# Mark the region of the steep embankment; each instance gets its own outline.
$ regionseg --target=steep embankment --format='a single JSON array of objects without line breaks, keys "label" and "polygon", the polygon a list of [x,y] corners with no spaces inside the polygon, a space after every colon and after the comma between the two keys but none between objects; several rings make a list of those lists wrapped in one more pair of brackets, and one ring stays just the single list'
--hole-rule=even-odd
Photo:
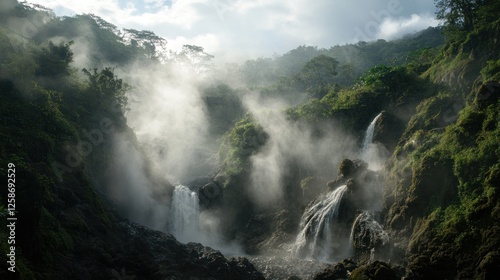
[{"label": "steep embankment", "polygon": [[385,222],[386,228],[390,229],[395,245],[393,260],[404,260],[400,263],[407,266],[408,279],[473,279],[493,279],[495,271],[499,271],[500,255],[500,203],[498,192],[500,173],[500,146],[498,140],[500,136],[500,93],[499,40],[500,21],[470,33],[464,41],[451,43],[444,48],[440,57],[424,76],[442,87],[439,94],[422,101],[417,108],[417,112],[411,119],[394,153],[386,166],[387,182],[384,201],[387,211]]}]

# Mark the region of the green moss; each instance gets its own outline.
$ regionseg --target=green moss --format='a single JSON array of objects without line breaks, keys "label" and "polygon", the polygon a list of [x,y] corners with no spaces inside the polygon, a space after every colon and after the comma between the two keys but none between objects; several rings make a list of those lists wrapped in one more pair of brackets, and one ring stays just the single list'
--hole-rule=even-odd
[{"label": "green moss", "polygon": [[498,60],[493,60],[487,61],[487,63],[485,67],[480,71],[483,81],[499,81],[500,79],[500,59]]},{"label": "green moss", "polygon": [[248,167],[250,156],[256,153],[268,140],[268,136],[260,126],[247,114],[244,118],[239,121],[231,130],[224,135],[219,150],[219,156],[224,164],[226,174],[231,176],[238,174]]}]

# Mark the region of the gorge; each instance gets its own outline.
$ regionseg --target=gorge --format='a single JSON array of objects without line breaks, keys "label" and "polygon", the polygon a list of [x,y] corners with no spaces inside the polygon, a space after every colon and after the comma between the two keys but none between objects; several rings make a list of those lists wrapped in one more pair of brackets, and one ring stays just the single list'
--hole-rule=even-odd
[{"label": "gorge", "polygon": [[[462,14],[455,1],[437,1],[438,19],[444,23],[398,39],[351,43],[324,48],[303,45],[283,54],[218,65],[204,47],[186,44],[179,50],[168,49],[166,40],[148,30],[121,29],[92,13],[60,17],[47,8],[13,0],[4,0],[0,6],[0,176],[8,180],[8,187],[0,189],[0,217],[6,221],[16,218],[16,229],[0,228],[0,261],[10,262],[9,252],[15,251],[15,269],[0,271],[0,279],[275,279],[279,280],[316,279],[496,279],[500,266],[500,84],[500,21],[495,17],[500,11],[498,1],[466,1],[471,13]],[[14,231],[15,244],[7,243]],[[15,198],[15,211],[9,204]],[[9,170],[15,166],[15,178]]]}]

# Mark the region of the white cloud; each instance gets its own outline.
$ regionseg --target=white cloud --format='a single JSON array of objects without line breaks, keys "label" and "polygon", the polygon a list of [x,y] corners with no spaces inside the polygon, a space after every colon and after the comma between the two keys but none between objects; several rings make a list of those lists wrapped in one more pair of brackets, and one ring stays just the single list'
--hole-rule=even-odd
[{"label": "white cloud", "polygon": [[77,14],[90,13],[95,14],[116,25],[124,27],[131,25],[143,26],[144,28],[151,27],[157,27],[162,24],[170,24],[178,28],[189,28],[195,23],[203,17],[197,12],[196,5],[205,3],[210,0],[173,0],[170,7],[161,0],[146,0],[135,2],[128,1],[124,5],[120,5],[118,0],[68,0],[64,1],[60,0],[30,0],[30,2],[43,5],[52,9],[57,10],[65,11],[65,13]]},{"label": "white cloud", "polygon": [[397,19],[391,18],[385,18],[383,22],[380,24],[378,37],[384,39],[392,39],[398,37],[402,35],[424,29],[430,26],[437,26],[440,22],[433,17],[427,14],[423,15],[412,14],[409,18],[401,18]]},{"label": "white cloud", "polygon": [[[284,53],[300,45],[313,45],[327,48],[336,44],[353,43],[358,38],[366,41],[380,38],[389,39],[437,24],[433,17],[435,9],[433,0],[407,1],[395,0],[347,1],[333,0],[319,0],[315,1],[301,0],[285,1],[277,0],[93,0],[29,0],[35,3],[41,4],[53,9],[61,15],[88,13],[93,13],[122,28],[144,29],[153,31],[169,41],[169,47],[184,44],[195,44],[200,45],[217,58],[242,56],[269,56],[275,53]],[[398,3],[398,14],[390,14],[388,6],[394,1]]]},{"label": "white cloud", "polygon": [[205,52],[210,53],[218,50],[220,47],[219,37],[214,34],[206,33],[208,34],[203,34],[196,36],[193,38],[187,38],[183,36],[173,37],[175,38],[168,39],[168,43],[170,48],[177,51],[181,50],[182,46],[188,44],[200,46],[204,48]]}]

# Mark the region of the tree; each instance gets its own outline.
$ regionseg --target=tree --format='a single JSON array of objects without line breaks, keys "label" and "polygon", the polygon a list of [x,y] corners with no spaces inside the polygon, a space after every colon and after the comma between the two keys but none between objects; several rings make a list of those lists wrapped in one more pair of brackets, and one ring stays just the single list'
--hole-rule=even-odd
[{"label": "tree", "polygon": [[124,41],[129,42],[135,49],[142,48],[142,53],[148,58],[157,59],[164,62],[167,58],[167,41],[163,38],[158,36],[151,31],[143,30],[139,31],[134,29],[124,29],[124,33],[122,37]]},{"label": "tree", "polygon": [[339,63],[335,58],[324,55],[319,55],[308,61],[304,66],[299,76],[302,82],[311,96],[320,98],[324,96],[328,91],[328,87],[333,84],[332,78],[337,75],[337,67]]},{"label": "tree", "polygon": [[212,59],[215,57],[205,52],[203,47],[198,46],[194,45],[183,45],[182,49],[180,53],[176,54],[176,60],[181,63],[191,66],[197,74],[204,74],[208,72],[208,71],[213,68]]},{"label": "tree", "polygon": [[436,18],[440,20],[444,20],[447,27],[449,31],[469,31],[473,29],[475,21],[475,17],[474,13],[480,1],[474,0],[435,0],[437,10],[436,14]]},{"label": "tree", "polygon": [[437,10],[436,14],[436,18],[440,20],[444,20],[446,28],[450,35],[455,35],[460,32],[464,31],[467,32],[472,30],[478,26],[478,24],[486,24],[494,21],[498,19],[498,13],[500,10],[500,4],[498,0],[435,0]]},{"label": "tree", "polygon": [[46,46],[42,47],[40,51],[36,54],[36,61],[39,66],[36,72],[37,75],[42,76],[47,76],[68,75],[70,67],[69,68],[69,63],[73,61],[73,53],[70,48],[73,43],[72,41],[68,43],[61,43],[56,45],[51,41],[49,41]]},{"label": "tree", "polygon": [[356,76],[356,70],[355,66],[351,63],[348,63],[341,66],[341,74],[342,78],[341,80],[343,84],[351,84],[354,80]]},{"label": "tree", "polygon": [[96,101],[100,103],[101,106],[108,107],[112,106],[115,111],[117,110],[122,113],[126,110],[127,100],[126,93],[131,87],[121,79],[117,78],[112,68],[107,67],[99,71],[95,67],[92,72],[84,68],[82,71],[87,77],[89,82],[89,86],[88,91]]}]

